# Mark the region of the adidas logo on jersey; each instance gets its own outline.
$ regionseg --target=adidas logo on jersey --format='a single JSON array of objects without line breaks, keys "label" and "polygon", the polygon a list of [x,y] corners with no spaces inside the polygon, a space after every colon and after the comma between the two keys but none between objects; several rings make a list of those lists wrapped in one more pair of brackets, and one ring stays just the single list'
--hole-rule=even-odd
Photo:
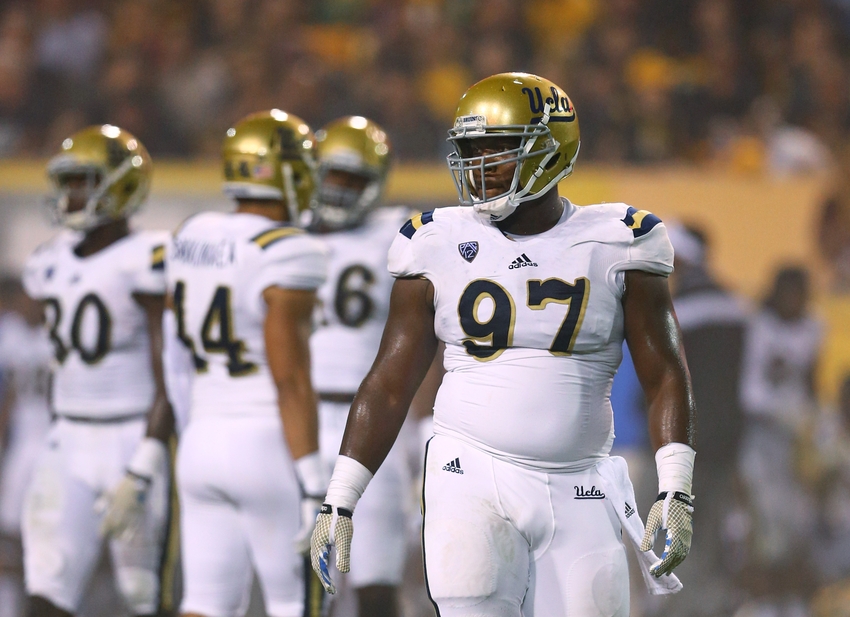
[{"label": "adidas logo on jersey", "polygon": [[626,520],[635,514],[635,510],[631,505],[626,502],[625,505],[625,514]]},{"label": "adidas logo on jersey", "polygon": [[574,486],[575,491],[576,495],[573,499],[604,499],[605,495],[598,489],[593,485],[589,490],[584,488],[583,486]]},{"label": "adidas logo on jersey", "polygon": [[524,253],[520,257],[516,258],[509,266],[509,269],[516,269],[524,267],[536,267],[539,265],[536,263],[531,261],[529,257]]},{"label": "adidas logo on jersey", "polygon": [[461,468],[459,458],[456,458],[448,463],[441,468],[444,470],[453,473],[461,474],[461,475],[465,472]]}]

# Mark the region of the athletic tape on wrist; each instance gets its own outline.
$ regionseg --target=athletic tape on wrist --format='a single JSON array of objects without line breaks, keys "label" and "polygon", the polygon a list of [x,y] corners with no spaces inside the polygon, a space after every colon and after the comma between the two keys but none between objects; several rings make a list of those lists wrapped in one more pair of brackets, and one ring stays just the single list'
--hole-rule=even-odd
[{"label": "athletic tape on wrist", "polygon": [[369,470],[357,460],[346,456],[340,455],[337,460],[328,488],[327,496],[325,502],[337,507],[353,511],[356,505],[374,475]]},{"label": "athletic tape on wrist", "polygon": [[167,449],[164,443],[157,439],[152,437],[145,437],[138,445],[127,467],[127,471],[140,478],[145,478],[150,479],[162,470],[166,464],[167,458]]},{"label": "athletic tape on wrist", "polygon": [[695,452],[690,446],[681,443],[671,442],[659,448],[655,455],[659,487],[659,493],[667,492],[671,494],[678,491],[690,495],[692,490],[692,486]]},{"label": "athletic tape on wrist", "polygon": [[305,496],[321,499],[327,488],[328,484],[328,480],[326,468],[321,458],[319,451],[315,451],[294,461],[294,465],[298,481]]}]

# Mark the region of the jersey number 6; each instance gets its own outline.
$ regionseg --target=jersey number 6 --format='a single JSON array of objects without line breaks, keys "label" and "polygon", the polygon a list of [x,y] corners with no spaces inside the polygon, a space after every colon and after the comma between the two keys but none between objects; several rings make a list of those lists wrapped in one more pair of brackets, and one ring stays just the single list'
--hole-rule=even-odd
[{"label": "jersey number 6", "polygon": [[[506,289],[497,283],[487,279],[476,279],[469,284],[460,297],[458,308],[461,328],[468,337],[462,341],[468,353],[477,359],[483,361],[495,359],[507,348],[512,346],[516,314],[516,307],[513,299]],[[567,304],[569,308],[549,348],[549,352],[558,356],[570,356],[583,319],[589,295],[590,283],[587,278],[582,277],[575,280],[572,284],[557,278],[543,280],[535,279],[527,281],[527,306],[533,310],[544,310],[549,303]],[[479,309],[481,302],[487,298],[493,305],[492,315],[485,321],[479,320]]]}]

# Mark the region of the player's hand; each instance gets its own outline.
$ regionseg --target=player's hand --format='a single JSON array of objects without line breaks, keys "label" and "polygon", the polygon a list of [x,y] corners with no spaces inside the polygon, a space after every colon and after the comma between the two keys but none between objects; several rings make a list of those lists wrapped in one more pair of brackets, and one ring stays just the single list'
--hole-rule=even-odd
[{"label": "player's hand", "polygon": [[294,543],[296,551],[300,554],[309,554],[311,547],[311,539],[322,504],[322,499],[317,497],[303,496],[301,499],[301,526],[295,538]]},{"label": "player's hand", "polygon": [[671,494],[664,492],[660,494],[649,512],[644,536],[640,547],[641,551],[647,551],[652,549],[657,532],[662,529],[666,530],[666,538],[664,550],[659,561],[650,568],[650,572],[657,577],[671,573],[685,558],[689,553],[692,537],[692,517],[693,511],[692,496],[677,491]]},{"label": "player's hand", "polygon": [[100,527],[101,536],[111,536],[126,541],[132,541],[141,530],[145,520],[145,505],[152,480],[127,472],[114,491],[105,497],[105,502],[98,505],[105,512]]},{"label": "player's hand", "polygon": [[104,514],[100,529],[101,534],[130,541],[142,530],[147,514],[146,504],[151,486],[154,482],[167,481],[168,471],[168,452],[164,443],[152,437],[145,437],[139,443],[127,467],[127,472],[115,489],[100,499],[96,505],[96,510]]},{"label": "player's hand", "polygon": [[350,547],[353,534],[352,511],[325,503],[321,507],[311,539],[311,564],[326,591],[331,594],[335,593],[336,589],[330,576],[330,557],[332,548],[336,546],[336,567],[339,572],[346,573],[350,571]]}]

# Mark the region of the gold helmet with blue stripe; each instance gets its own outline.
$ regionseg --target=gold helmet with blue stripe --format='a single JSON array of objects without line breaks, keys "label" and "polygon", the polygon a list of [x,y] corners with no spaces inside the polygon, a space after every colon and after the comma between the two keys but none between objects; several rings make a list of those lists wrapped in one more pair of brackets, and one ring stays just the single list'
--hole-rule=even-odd
[{"label": "gold helmet with blue stripe", "polygon": [[390,142],[385,131],[373,121],[361,116],[347,116],[333,121],[316,133],[317,144],[316,153],[319,186],[314,199],[312,226],[319,229],[334,230],[355,226],[361,222],[368,212],[378,204],[385,186],[392,155]]},{"label": "gold helmet with blue stripe", "polygon": [[86,127],[62,141],[60,153],[51,158],[47,166],[47,173],[53,187],[53,196],[47,200],[55,222],[76,230],[88,230],[110,221],[129,217],[141,206],[149,192],[152,172],[152,161],[147,151],[140,141],[128,132],[116,126],[106,124]]},{"label": "gold helmet with blue stripe", "polygon": [[308,208],[316,185],[314,156],[315,136],[307,124],[301,118],[278,109],[249,114],[227,130],[222,149],[225,182],[223,188],[224,193],[237,200],[261,200],[282,201],[287,209],[290,222],[297,223],[300,218],[300,213]]},{"label": "gold helmet with blue stripe", "polygon": [[[550,80],[527,73],[502,73],[487,78],[475,84],[464,94],[458,105],[455,122],[448,139],[455,149],[447,158],[458,192],[461,205],[470,205],[494,221],[502,220],[511,214],[519,204],[544,194],[573,171],[580,144],[579,125],[575,109],[568,95]],[[512,182],[507,190],[497,194],[488,194],[487,180],[497,166],[515,163]],[[495,137],[501,138],[501,151],[482,154],[475,140],[489,139],[491,143]]]}]

